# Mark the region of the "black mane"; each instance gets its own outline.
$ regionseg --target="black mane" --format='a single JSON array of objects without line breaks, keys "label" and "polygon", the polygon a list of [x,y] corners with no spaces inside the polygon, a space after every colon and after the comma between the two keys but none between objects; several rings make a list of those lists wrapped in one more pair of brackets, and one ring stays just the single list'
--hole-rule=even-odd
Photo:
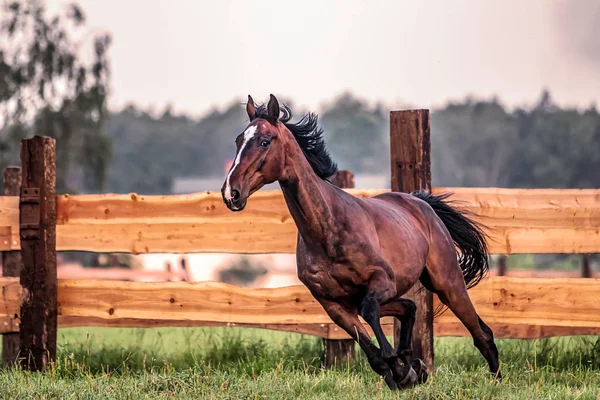
[{"label": "black mane", "polygon": [[[323,137],[323,130],[318,125],[318,118],[317,114],[311,112],[304,116],[296,123],[289,122],[292,117],[292,113],[289,107],[283,104],[280,108],[281,115],[279,119],[293,135],[303,152],[306,158],[313,170],[321,179],[325,179],[334,175],[338,169],[337,165],[332,159],[325,145]],[[268,114],[267,108],[265,104],[256,107],[256,113],[257,117],[265,119],[272,123],[276,122]]]}]

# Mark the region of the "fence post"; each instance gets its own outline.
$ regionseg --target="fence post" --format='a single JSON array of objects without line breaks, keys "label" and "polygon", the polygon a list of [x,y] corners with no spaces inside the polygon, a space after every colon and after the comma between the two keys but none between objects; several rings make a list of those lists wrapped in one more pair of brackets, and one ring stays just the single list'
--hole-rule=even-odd
[{"label": "fence post", "polygon": [[[3,196],[19,196],[21,184],[21,167],[10,166],[4,169],[3,180]],[[19,277],[22,269],[22,258],[19,250],[2,251],[2,276],[9,277]],[[14,363],[18,357],[20,345],[19,344],[19,332],[10,333],[4,334],[2,338],[2,360],[4,365],[10,365]],[[9,248],[13,248],[11,241],[11,232],[9,231],[7,236]]]},{"label": "fence post", "polygon": [[582,277],[585,278],[590,278],[593,276],[590,259],[590,254],[583,254],[582,257]]},{"label": "fence post", "polygon": [[20,338],[20,356],[22,367],[34,371],[45,370],[48,364],[56,359],[57,311],[56,231],[56,143],[53,138],[36,136],[21,141],[22,183],[19,208],[20,216],[20,235],[23,266],[20,277],[20,282],[23,289],[23,297],[21,307]]},{"label": "fence post", "polygon": [[[324,363],[325,367],[330,367],[336,364],[342,364],[355,357],[355,343],[354,339],[343,339],[339,340],[329,339],[324,339],[324,348],[325,352],[324,357]],[[341,170],[332,178],[331,182],[335,185],[341,188],[355,188],[353,171]]]},{"label": "fence post", "polygon": [[[393,111],[390,114],[390,136],[391,166],[391,191],[410,193],[415,190],[431,190],[430,132],[429,110],[421,109],[417,110]],[[406,295],[417,304],[416,321],[414,327],[412,339],[412,348],[414,356],[420,358],[427,366],[429,371],[433,372],[433,296],[428,290],[420,290],[423,286],[418,281]],[[397,347],[400,334],[400,323],[395,319],[394,324],[394,340]]]},{"label": "fence post", "polygon": [[503,255],[499,255],[498,260],[498,264],[497,262],[498,268],[498,276],[505,276],[506,274],[506,263],[507,259],[506,255],[502,254]]}]

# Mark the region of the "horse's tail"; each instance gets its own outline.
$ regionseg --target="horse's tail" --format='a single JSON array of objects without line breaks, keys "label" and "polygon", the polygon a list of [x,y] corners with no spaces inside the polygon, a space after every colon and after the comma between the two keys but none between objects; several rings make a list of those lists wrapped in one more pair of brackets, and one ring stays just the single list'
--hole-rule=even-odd
[{"label": "horse's tail", "polygon": [[452,193],[446,193],[436,196],[430,193],[419,191],[414,191],[412,195],[428,203],[447,228],[455,244],[459,251],[459,263],[468,289],[478,284],[485,276],[489,269],[488,258],[488,250],[486,242],[486,236],[482,229],[485,226],[476,222],[468,217],[474,214],[464,209],[458,209],[452,206],[453,201],[445,201]]}]

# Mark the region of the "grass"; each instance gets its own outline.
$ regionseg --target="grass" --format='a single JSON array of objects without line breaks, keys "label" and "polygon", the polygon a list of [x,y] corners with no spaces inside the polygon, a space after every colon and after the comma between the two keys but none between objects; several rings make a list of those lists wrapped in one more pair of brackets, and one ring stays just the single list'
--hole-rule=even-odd
[{"label": "grass", "polygon": [[300,335],[251,329],[217,328],[104,329],[100,328],[75,328],[59,330],[59,354],[57,363],[46,373],[26,373],[14,368],[0,371],[0,399],[165,399],[170,398],[211,399],[215,398],[238,399],[429,399],[561,399],[565,398],[600,399],[600,337],[559,338],[533,341],[498,340],[504,378],[503,383],[496,385],[470,338],[449,338],[435,339],[437,373],[422,386],[401,392],[391,392],[370,369],[360,350],[356,362],[329,370],[320,369],[322,345],[319,339]]}]

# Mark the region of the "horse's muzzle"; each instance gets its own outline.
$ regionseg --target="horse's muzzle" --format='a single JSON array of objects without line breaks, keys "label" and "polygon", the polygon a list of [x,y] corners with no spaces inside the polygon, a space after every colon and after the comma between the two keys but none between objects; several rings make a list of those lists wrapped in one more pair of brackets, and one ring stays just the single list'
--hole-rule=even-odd
[{"label": "horse's muzzle", "polygon": [[239,191],[235,189],[231,189],[231,197],[226,197],[224,192],[222,189],[222,197],[224,202],[229,210],[236,212],[241,211],[246,207],[247,202],[247,198],[241,195]]}]

